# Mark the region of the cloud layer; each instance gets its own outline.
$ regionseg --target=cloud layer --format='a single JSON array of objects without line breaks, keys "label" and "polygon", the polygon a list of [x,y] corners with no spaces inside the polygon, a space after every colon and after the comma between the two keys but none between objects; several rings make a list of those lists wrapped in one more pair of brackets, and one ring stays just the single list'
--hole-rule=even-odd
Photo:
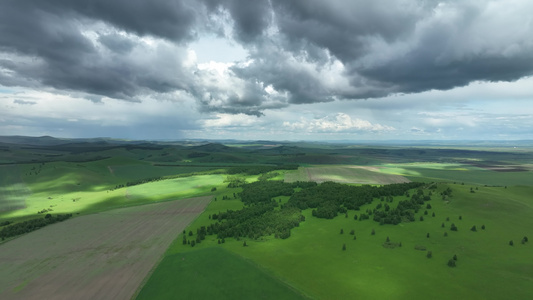
[{"label": "cloud layer", "polygon": [[[533,23],[529,12],[533,10],[531,1],[420,1],[404,0],[391,2],[387,0],[364,1],[278,0],[241,1],[235,0],[163,0],[151,1],[131,0],[103,1],[22,0],[0,2],[0,85],[51,88],[59,91],[86,93],[91,100],[105,97],[138,102],[144,96],[182,91],[195,98],[201,111],[261,115],[265,109],[280,108],[293,104],[325,102],[341,99],[367,99],[402,93],[416,93],[435,89],[444,90],[467,85],[474,81],[512,81],[533,74]],[[241,44],[248,52],[248,57],[224,68],[221,75],[199,67],[188,57],[187,46],[190,42],[214,34]]]},{"label": "cloud layer", "polygon": [[[398,0],[290,0],[153,0],[78,1],[56,0],[0,0],[0,98],[10,103],[4,113],[17,111],[16,106],[33,110],[45,108],[44,102],[67,105],[86,99],[104,110],[118,107],[110,103],[138,104],[142,106],[176,107],[184,131],[201,132],[202,128],[233,133],[247,126],[258,130],[277,126],[276,130],[269,130],[274,137],[280,133],[300,130],[312,134],[347,134],[378,133],[392,136],[403,131],[418,135],[429,134],[438,135],[454,126],[465,132],[482,124],[497,131],[495,123],[520,133],[504,119],[519,116],[515,111],[502,114],[486,111],[475,114],[464,109],[483,110],[481,103],[501,111],[502,105],[489,105],[495,99],[530,99],[531,93],[521,88],[533,76],[533,21],[529,12],[533,11],[533,2],[525,0]],[[194,48],[201,47],[204,53],[229,52],[236,45],[229,61],[198,61]],[[399,117],[409,111],[417,123],[408,122]],[[528,113],[523,113],[523,122],[531,122]],[[83,118],[62,117],[80,122]],[[501,84],[507,82],[517,83],[509,87]],[[2,90],[18,91],[11,95]]]}]

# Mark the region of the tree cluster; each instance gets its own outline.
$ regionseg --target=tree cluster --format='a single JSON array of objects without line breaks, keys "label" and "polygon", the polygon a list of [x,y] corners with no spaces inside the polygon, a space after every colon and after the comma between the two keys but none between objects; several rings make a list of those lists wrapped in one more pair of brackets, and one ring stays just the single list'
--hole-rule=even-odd
[{"label": "tree cluster", "polygon": [[34,219],[18,223],[13,224],[5,227],[0,230],[0,237],[2,240],[6,238],[12,237],[30,232],[51,224],[58,222],[61,222],[73,216],[71,215],[73,214],[55,215],[48,214],[43,218]]},{"label": "tree cluster", "polygon": [[347,210],[359,210],[361,206],[372,202],[374,198],[389,197],[402,195],[408,190],[422,186],[423,183],[412,182],[408,183],[393,184],[381,186],[369,186],[371,185],[355,186],[348,185],[332,182],[326,182],[304,189],[292,195],[287,204],[302,209],[313,208],[312,215],[319,218],[332,219],[340,213],[346,213]]}]

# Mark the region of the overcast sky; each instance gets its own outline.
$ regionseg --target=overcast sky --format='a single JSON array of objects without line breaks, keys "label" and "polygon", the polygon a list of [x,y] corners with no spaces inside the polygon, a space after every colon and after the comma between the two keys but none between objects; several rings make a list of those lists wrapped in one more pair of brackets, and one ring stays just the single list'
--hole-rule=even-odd
[{"label": "overcast sky", "polygon": [[133,139],[183,139],[192,138],[301,140],[476,139],[486,140],[533,139],[533,0],[450,0],[444,1],[422,0],[130,0],[1,0],[0,5],[0,135],[17,135],[69,137],[109,137]]}]

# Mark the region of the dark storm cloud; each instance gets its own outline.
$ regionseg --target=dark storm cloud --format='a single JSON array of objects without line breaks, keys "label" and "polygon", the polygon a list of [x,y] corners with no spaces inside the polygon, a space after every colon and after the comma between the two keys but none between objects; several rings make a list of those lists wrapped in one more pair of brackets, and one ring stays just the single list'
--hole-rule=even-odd
[{"label": "dark storm cloud", "polygon": [[[119,28],[139,34],[150,34],[178,41],[189,38],[194,31],[193,23],[195,14],[191,13],[184,3],[175,1],[157,1],[151,4],[145,1],[3,1],[0,5],[0,49],[10,56],[0,61],[0,66],[16,74],[15,78],[5,78],[0,84],[26,86],[30,81],[59,89],[72,90],[129,100],[143,93],[162,93],[186,87],[182,64],[185,54],[173,50],[171,45],[160,44],[152,48],[141,42],[137,36],[123,36],[116,33]],[[101,34],[94,42],[85,32],[100,21],[108,22],[115,27],[105,27],[110,33]],[[131,53],[136,47],[137,53]]]},{"label": "dark storm cloud", "polygon": [[[533,74],[533,24],[528,14],[533,8],[531,1],[509,1],[355,0],[259,0],[255,1],[235,0],[93,0],[81,1],[59,0],[8,0],[0,2],[0,55],[0,84],[8,86],[47,87],[139,102],[143,95],[184,91],[196,98],[201,110],[260,115],[264,109],[282,108],[291,104],[325,102],[337,99],[356,99],[375,98],[400,93],[413,93],[437,89],[444,90],[467,85],[474,81],[512,81]],[[249,51],[248,63],[233,66],[229,75],[236,86],[216,85],[210,75],[187,63],[186,44],[212,32],[219,36],[232,37]],[[274,93],[264,91],[269,86],[275,89]],[[146,39],[157,40],[151,45]]]}]

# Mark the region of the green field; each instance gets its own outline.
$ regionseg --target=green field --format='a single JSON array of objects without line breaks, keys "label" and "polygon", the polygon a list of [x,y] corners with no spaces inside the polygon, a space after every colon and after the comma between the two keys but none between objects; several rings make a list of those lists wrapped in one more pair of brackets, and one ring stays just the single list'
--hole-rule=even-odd
[{"label": "green field", "polygon": [[[230,182],[260,182],[266,178],[290,182],[305,181],[346,183],[359,188],[411,181],[426,182],[423,193],[432,197],[415,213],[414,222],[404,220],[398,225],[382,225],[372,219],[372,213],[383,201],[377,197],[357,210],[340,213],[331,220],[314,217],[311,208],[300,212],[306,219],[290,230],[290,237],[283,239],[274,236],[228,237],[221,244],[216,235],[208,235],[193,247],[182,244],[182,232],[174,232],[175,238],[144,285],[138,287],[138,299],[165,299],[176,297],[187,299],[302,299],[422,299],[533,299],[533,245],[523,237],[533,237],[533,151],[525,148],[518,152],[508,148],[418,148],[345,146],[296,144],[290,145],[235,144],[233,148],[220,145],[194,143],[190,146],[145,144],[124,146],[97,144],[87,150],[85,145],[33,149],[13,146],[0,157],[0,161],[19,163],[0,166],[0,221],[19,222],[28,219],[43,218],[45,214],[74,213],[74,217],[127,207],[199,196],[213,196],[212,200],[203,212],[185,229],[189,242],[198,236],[197,228],[218,222],[211,217],[230,210],[236,211],[256,205],[245,206],[239,195],[246,187],[227,187]],[[274,210],[279,212],[290,200],[290,195],[279,195],[266,200],[279,205]],[[409,200],[418,191],[412,190],[407,194],[394,196],[389,208],[395,209],[399,202]],[[278,173],[263,178],[253,170],[255,166],[265,168],[265,172]],[[456,267],[448,267],[447,262],[457,255]],[[368,220],[353,220],[364,213],[371,214]],[[450,197],[440,195],[449,188],[453,191]],[[283,167],[298,162],[298,170]],[[450,230],[452,223],[458,227],[458,231]],[[303,188],[292,188],[296,194]],[[385,244],[387,237],[392,244]]]},{"label": "green field", "polygon": [[[223,245],[218,245],[215,238],[209,237],[194,249],[224,248],[256,263],[290,285],[313,298],[322,299],[357,298],[376,298],[413,299],[425,294],[437,299],[457,297],[467,299],[502,299],[510,295],[517,300],[533,297],[533,290],[530,286],[533,275],[533,260],[529,243],[521,244],[521,238],[532,235],[533,222],[530,217],[533,213],[532,187],[487,187],[452,184],[453,196],[445,201],[436,196],[429,202],[432,207],[425,216],[422,209],[417,215],[415,222],[398,225],[381,225],[371,220],[355,221],[352,216],[361,212],[349,211],[348,218],[341,215],[332,220],[319,219],[311,216],[310,210],[304,211],[307,220],[296,228],[289,239],[282,240],[269,236],[256,241],[247,239],[248,247],[243,247],[242,242],[229,239]],[[193,250],[188,246],[183,246],[179,237],[167,253],[172,256]],[[401,242],[403,246],[392,249],[382,246],[388,236],[392,242]],[[450,268],[446,264],[454,255],[458,255],[457,268]],[[193,229],[208,222],[204,216],[189,227]],[[449,230],[452,222],[460,229],[456,232]],[[360,209],[373,208],[379,200]],[[415,246],[424,246],[426,251],[415,250]],[[441,184],[437,191],[444,190],[448,185]],[[433,258],[426,258],[427,251],[432,251]],[[218,210],[208,208],[204,215]],[[407,198],[398,196],[393,203]],[[351,229],[355,231],[356,241],[350,233]],[[509,240],[514,240],[515,246],[509,246]],[[417,220],[421,215],[425,217],[424,221]],[[470,230],[475,224],[477,232]],[[348,248],[342,252],[343,243]],[[373,228],[377,234],[370,235]],[[485,224],[486,230],[480,229]],[[345,233],[339,234],[341,228]]]},{"label": "green field", "polygon": [[222,248],[212,248],[165,256],[136,299],[307,299],[302,295],[250,261]]},{"label": "green field", "polygon": [[6,166],[0,166],[0,211],[10,211],[23,208],[26,206],[25,202],[26,198],[30,196],[31,193],[27,186],[23,181],[20,172],[20,167],[15,165],[8,165]]}]

